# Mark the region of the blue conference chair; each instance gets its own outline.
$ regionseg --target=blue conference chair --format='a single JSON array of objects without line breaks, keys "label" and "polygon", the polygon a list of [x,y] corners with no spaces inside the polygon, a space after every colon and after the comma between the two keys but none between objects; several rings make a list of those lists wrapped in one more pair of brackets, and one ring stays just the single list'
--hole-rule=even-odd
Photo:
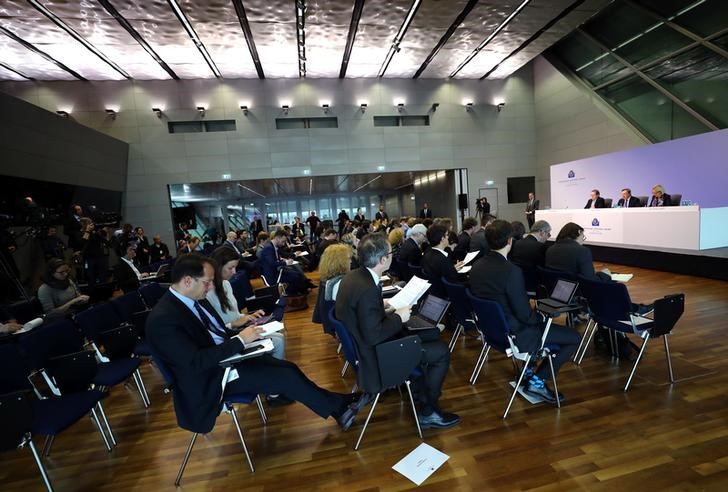
[{"label": "blue conference chair", "polygon": [[140,287],[139,292],[147,308],[151,309],[155,306],[159,299],[163,296],[167,289],[163,287],[158,283],[148,283]]},{"label": "blue conference chair", "polygon": [[[543,357],[548,360],[554,387],[554,394],[558,395],[558,391],[552,358],[561,348],[555,344],[542,345],[534,352],[527,352],[520,350],[516,344],[515,338],[506,320],[501,306],[497,302],[484,299],[474,296],[468,288],[467,295],[475,312],[477,326],[483,335],[485,343],[477,361],[470,383],[475,384],[489,353],[491,347],[504,354],[508,357],[512,357],[514,368],[518,369],[514,360],[522,361],[522,366],[518,371],[518,377],[502,419],[506,419],[513,402],[531,362],[536,357]],[[557,397],[557,405],[560,409],[560,401]]]},{"label": "blue conference chair", "polygon": [[[328,308],[327,316],[329,327],[333,329],[339,340],[341,346],[341,350],[344,353],[345,361],[341,371],[341,377],[343,378],[348,368],[351,367],[356,377],[359,367],[359,358],[355,348],[354,342],[352,336],[342,323],[335,317],[335,303]],[[357,387],[357,382],[352,388],[352,393],[356,391]]]},{"label": "blue conference chair", "polygon": [[412,273],[407,262],[398,258],[396,260],[398,270],[400,275],[399,279],[406,282],[410,280],[412,276]]},{"label": "blue conference chair", "polygon": [[[148,357],[150,356],[148,345],[144,339],[138,335],[144,326],[140,328],[136,323],[145,322],[146,314],[142,317],[136,318],[129,316],[128,319],[138,319],[135,323],[131,323],[120,314],[121,307],[115,308],[112,303],[100,303],[74,315],[74,320],[81,330],[86,338],[91,342],[101,361],[107,361],[108,357],[100,349],[102,344],[107,349],[112,347],[106,347],[101,339],[104,338],[104,334],[112,330],[116,330],[125,325],[129,325],[134,327],[137,334],[137,339],[131,351],[135,356]],[[130,355],[125,353],[123,356]]]},{"label": "blue conference chair", "polygon": [[442,280],[443,285],[451,302],[451,308],[457,322],[457,325],[449,344],[450,352],[452,352],[459,337],[464,331],[475,330],[476,328],[471,306],[466,294],[466,289],[465,285],[455,282],[451,282],[443,277]]},{"label": "blue conference chair", "polygon": [[[229,370],[229,368],[226,370],[222,379],[222,391],[223,397],[221,403],[221,411],[223,408],[229,411],[240,440],[251,471],[255,471],[254,466],[245,441],[242,430],[240,426],[234,404],[250,404],[254,402],[257,404],[263,424],[267,424],[267,416],[261,402],[259,395],[248,393],[231,394],[225,393],[225,387]],[[165,392],[174,392],[174,376],[165,363],[159,356],[152,351],[152,358],[159,369],[165,381],[166,385]],[[186,451],[175,481],[175,485],[179,486],[193,448],[200,432],[193,432],[193,435]]]}]

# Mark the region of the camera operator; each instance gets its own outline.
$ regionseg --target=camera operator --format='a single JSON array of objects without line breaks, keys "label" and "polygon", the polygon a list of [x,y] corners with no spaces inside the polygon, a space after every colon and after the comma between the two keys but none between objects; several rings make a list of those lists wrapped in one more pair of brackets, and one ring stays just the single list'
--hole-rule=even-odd
[{"label": "camera operator", "polygon": [[108,237],[106,229],[96,230],[95,225],[88,217],[81,220],[82,234],[82,239],[81,237],[83,262],[85,266],[86,278],[88,284],[90,288],[95,286],[99,282],[103,283],[108,280],[109,257],[110,241]]}]

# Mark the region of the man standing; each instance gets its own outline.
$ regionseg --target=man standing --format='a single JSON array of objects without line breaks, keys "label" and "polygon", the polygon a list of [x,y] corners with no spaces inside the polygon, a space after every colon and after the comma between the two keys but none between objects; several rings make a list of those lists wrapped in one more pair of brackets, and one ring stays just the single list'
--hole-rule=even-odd
[{"label": "man standing", "polygon": [[539,201],[535,197],[535,192],[529,192],[528,196],[528,200],[525,211],[526,216],[529,227],[529,230],[531,226],[532,227],[535,221],[535,211],[539,209]]},{"label": "man standing", "polygon": [[[491,250],[489,254],[476,262],[471,271],[470,280],[471,291],[476,296],[495,301],[501,305],[510,329],[515,335],[516,342],[520,350],[532,352],[540,348],[545,322],[544,317],[532,309],[526,292],[522,271],[506,259],[511,248],[512,240],[512,229],[509,222],[501,220],[496,220],[486,228],[486,236]],[[561,365],[572,358],[580,341],[580,335],[575,331],[552,323],[545,344],[558,344],[560,349],[553,362],[554,372],[557,374]],[[528,377],[524,391],[528,394],[542,398],[551,403],[556,403],[556,395],[544,383],[550,376],[548,363],[542,363],[539,368]]]},{"label": "man standing", "polygon": [[432,212],[427,202],[425,202],[422,209],[420,210],[419,217],[421,219],[429,218],[433,218]]},{"label": "man standing", "polygon": [[316,215],[316,211],[310,211],[310,216],[306,220],[307,225],[308,223],[309,229],[309,238],[310,242],[314,242],[314,240],[318,239],[316,232],[318,228],[320,223],[320,219]]},{"label": "man standing", "polygon": [[631,193],[631,189],[627,188],[621,189],[621,197],[617,204],[617,207],[629,208],[638,207],[640,206],[640,202],[638,198],[634,197]]},{"label": "man standing", "polygon": [[[357,376],[361,387],[370,392],[382,391],[376,353],[376,345],[399,336],[402,330],[402,323],[409,319],[409,308],[404,308],[397,313],[387,313],[381,295],[380,278],[391,264],[391,248],[386,237],[380,234],[369,234],[364,237],[357,247],[358,257],[361,267],[348,273],[341,282],[336,301],[336,316],[345,326],[356,342],[362,365],[366,367],[367,371],[360,370]],[[438,341],[422,343],[422,353],[421,366],[423,376],[417,380],[418,419],[421,428],[446,428],[457,424],[461,421],[457,415],[443,412],[438,404],[442,386],[449,367],[449,350],[444,343]]]},{"label": "man standing", "polygon": [[[172,284],[169,290],[157,303],[147,319],[146,328],[147,339],[153,351],[168,367],[174,378],[173,396],[178,423],[182,428],[195,432],[210,432],[221,409],[223,369],[218,362],[240,352],[259,338],[263,330],[257,326],[248,327],[236,334],[227,331],[218,314],[205,298],[214,281],[214,268],[209,259],[193,254],[179,259],[172,270]],[[225,393],[279,394],[301,402],[323,418],[334,417],[343,430],[347,430],[352,424],[359,409],[357,402],[359,395],[347,395],[331,392],[317,386],[294,363],[264,355],[236,363],[237,379],[227,381]]]},{"label": "man standing", "polygon": [[338,226],[339,230],[339,236],[342,236],[344,232],[344,228],[346,225],[350,220],[350,219],[345,209],[342,209],[339,213],[337,219]]},{"label": "man standing", "polygon": [[605,208],[606,206],[605,200],[600,196],[600,191],[594,188],[591,192],[591,197],[587,202],[584,209]]},{"label": "man standing", "polygon": [[384,210],[384,204],[379,205],[379,210],[375,215],[375,220],[377,220],[381,221],[385,219],[389,219],[387,214]]}]

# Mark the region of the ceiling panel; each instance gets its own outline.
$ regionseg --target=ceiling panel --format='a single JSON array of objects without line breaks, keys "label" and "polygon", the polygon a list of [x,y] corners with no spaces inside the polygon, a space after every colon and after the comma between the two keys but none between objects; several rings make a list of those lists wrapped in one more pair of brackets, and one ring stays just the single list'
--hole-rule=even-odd
[{"label": "ceiling panel", "polygon": [[9,66],[19,70],[31,77],[40,80],[77,80],[74,76],[49,61],[6,36],[0,34],[0,60]]},{"label": "ceiling panel", "polygon": [[293,0],[246,0],[244,3],[259,55],[266,77],[275,78],[298,78],[298,63],[295,22],[295,5]]},{"label": "ceiling panel", "polygon": [[306,68],[308,77],[321,78],[333,78],[338,77],[349,31],[354,4],[352,0],[314,0],[306,2]]},{"label": "ceiling panel", "polygon": [[1,65],[0,66],[0,79],[9,80],[26,80],[26,78],[25,78],[13,71],[7,69]]}]

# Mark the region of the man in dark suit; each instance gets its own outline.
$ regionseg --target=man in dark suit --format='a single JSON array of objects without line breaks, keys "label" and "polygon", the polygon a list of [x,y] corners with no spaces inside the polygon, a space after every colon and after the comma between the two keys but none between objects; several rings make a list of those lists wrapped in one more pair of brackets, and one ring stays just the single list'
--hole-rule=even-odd
[{"label": "man in dark suit", "polygon": [[[507,221],[497,220],[486,228],[486,236],[491,250],[489,254],[476,262],[471,271],[470,286],[472,293],[477,296],[498,302],[501,306],[511,330],[515,335],[516,342],[520,350],[534,351],[539,348],[545,325],[543,316],[532,310],[526,291],[522,271],[506,259],[512,243],[512,227]],[[560,350],[554,360],[554,372],[558,372],[561,365],[572,358],[580,341],[580,335],[575,331],[552,323],[546,342],[560,345]],[[550,377],[549,364],[543,362],[539,368],[528,377],[524,391],[529,394],[540,397],[552,403],[556,403],[556,395],[546,386],[545,381]]]},{"label": "man in dark suit", "polygon": [[345,209],[342,209],[339,213],[336,221],[338,225],[339,231],[339,236],[343,235],[344,228],[346,225],[350,220],[350,219]]},{"label": "man in dark suit", "polygon": [[430,291],[433,295],[443,298],[448,298],[447,293],[441,279],[444,277],[451,282],[458,282],[458,276],[457,269],[462,263],[454,264],[445,250],[448,245],[448,232],[445,226],[437,224],[433,224],[427,231],[427,240],[431,247],[424,253],[422,260],[422,266],[424,275],[428,278],[432,285]]},{"label": "man in dark suit", "polygon": [[293,267],[293,260],[289,259],[283,259],[277,250],[287,244],[288,236],[284,229],[278,229],[271,234],[271,241],[263,247],[258,263],[261,272],[269,284],[273,285],[279,282],[287,284],[288,288],[287,293],[290,295],[301,294],[305,294],[312,284],[304,274],[302,270]]},{"label": "man in dark suit", "polygon": [[545,262],[546,242],[551,235],[551,227],[547,221],[540,220],[535,222],[531,228],[530,233],[520,240],[514,242],[511,249],[509,259],[522,265],[531,267],[544,266]]},{"label": "man in dark suit", "polygon": [[236,243],[238,240],[238,236],[236,232],[231,230],[227,234],[225,240],[220,247],[224,247],[230,249],[236,253],[240,257],[242,257],[243,252],[237,247]]},{"label": "man in dark suit", "polygon": [[528,197],[528,201],[525,210],[525,212],[529,228],[532,227],[535,221],[535,211],[539,209],[539,201],[535,197],[535,192],[529,192]]},{"label": "man in dark suit", "polygon": [[161,241],[161,236],[156,234],[153,238],[153,242],[150,246],[150,261],[153,263],[166,260],[170,258],[169,247]]},{"label": "man in dark suit", "polygon": [[453,251],[453,258],[458,261],[463,260],[470,250],[471,236],[479,229],[478,222],[475,218],[469,217],[463,221],[462,231],[458,238],[458,242]]},{"label": "man in dark suit", "polygon": [[134,261],[136,257],[136,245],[132,243],[127,245],[125,255],[121,257],[119,262],[115,268],[114,273],[115,278],[120,289],[125,293],[138,289],[140,285],[140,280],[150,274],[146,272],[142,273],[138,269]]},{"label": "man in dark suit", "polygon": [[433,215],[431,210],[427,202],[425,202],[422,209],[420,210],[419,214],[419,218],[422,219],[429,218],[433,218]]},{"label": "man in dark suit", "polygon": [[[174,379],[173,397],[179,425],[187,430],[206,433],[211,431],[221,408],[223,370],[219,365],[220,361],[240,352],[260,337],[262,329],[256,326],[246,328],[236,334],[226,330],[224,322],[205,298],[214,281],[214,267],[209,259],[193,254],[177,260],[172,272],[172,286],[154,307],[146,322],[147,339],[153,351],[168,367]],[[350,427],[359,408],[354,401],[359,397],[330,392],[319,387],[305,376],[295,364],[266,355],[242,361],[236,365],[237,379],[227,380],[226,393],[250,393],[279,394],[301,402],[323,418],[334,417],[344,431]]]},{"label": "man in dark suit", "polygon": [[611,281],[610,271],[605,268],[599,272],[595,272],[593,263],[591,250],[583,245],[586,239],[583,228],[577,224],[570,222],[563,226],[556,239],[556,242],[546,251],[545,258],[545,266],[551,269],[560,270],[584,276],[594,280]]},{"label": "man in dark suit", "polygon": [[485,235],[485,228],[496,219],[494,216],[488,214],[484,214],[481,219],[481,228],[471,235],[469,252],[478,251],[479,253],[478,258],[487,255],[490,250]]},{"label": "man in dark suit", "polygon": [[[360,370],[357,376],[361,387],[370,392],[378,392],[382,390],[376,355],[376,345],[391,339],[399,337],[402,331],[402,323],[409,319],[409,307],[396,312],[386,312],[378,280],[391,264],[391,248],[386,237],[380,234],[369,234],[364,237],[357,247],[358,257],[361,267],[348,273],[341,283],[336,300],[336,316],[346,327],[356,342],[362,367],[368,367],[367,371]],[[461,420],[457,415],[442,412],[438,404],[442,386],[448,370],[450,357],[448,348],[443,342],[422,342],[422,366],[423,376],[416,381],[416,390],[418,403],[418,418],[421,428],[443,428],[455,425]]]},{"label": "man in dark suit", "polygon": [[640,202],[638,198],[634,197],[631,193],[631,189],[627,188],[621,189],[621,193],[622,199],[621,197],[617,204],[617,207],[627,208],[638,207],[640,206]]},{"label": "man in dark suit", "polygon": [[600,196],[600,191],[594,188],[591,192],[591,196],[583,209],[601,208],[605,208],[606,206],[605,200]]},{"label": "man in dark suit", "polygon": [[384,210],[384,206],[383,204],[379,206],[379,210],[378,211],[375,215],[375,220],[379,220],[381,221],[384,219],[388,219],[388,215],[387,214]]},{"label": "man in dark suit", "polygon": [[401,247],[400,247],[397,260],[408,264],[421,265],[422,255],[421,245],[426,241],[426,234],[427,230],[425,226],[421,224],[415,224],[409,232],[409,237],[403,242]]}]

